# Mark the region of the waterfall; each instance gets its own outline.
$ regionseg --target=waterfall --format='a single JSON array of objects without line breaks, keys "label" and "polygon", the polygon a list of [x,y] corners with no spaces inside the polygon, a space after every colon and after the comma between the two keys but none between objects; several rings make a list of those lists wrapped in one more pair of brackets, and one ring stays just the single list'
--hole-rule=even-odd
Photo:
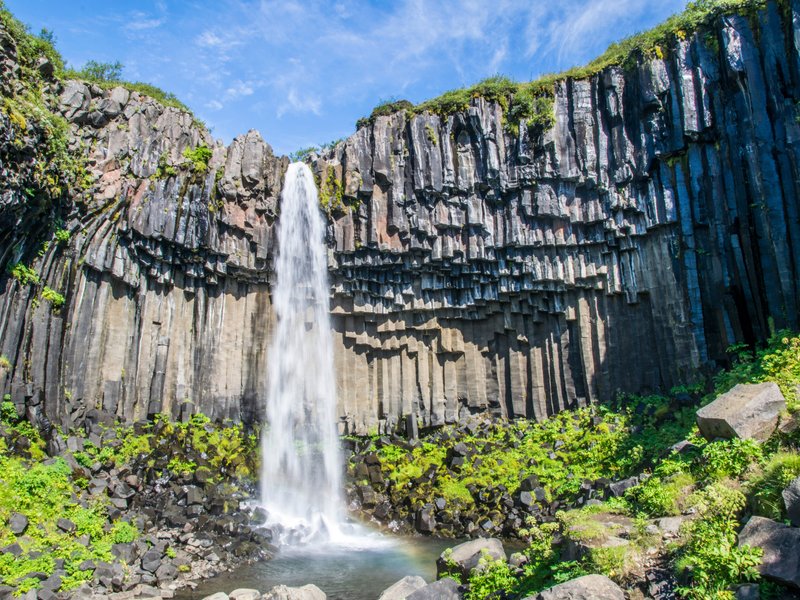
[{"label": "waterfall", "polygon": [[292,163],[285,176],[278,230],[278,251],[272,300],[277,322],[268,355],[267,424],[262,447],[261,498],[270,515],[270,520],[291,528],[299,528],[301,538],[333,537],[338,534],[342,508],[341,485],[342,466],[336,429],[336,387],[333,369],[333,351],[329,311],[329,292],[324,222],[319,208],[317,190],[311,170],[304,163]]}]

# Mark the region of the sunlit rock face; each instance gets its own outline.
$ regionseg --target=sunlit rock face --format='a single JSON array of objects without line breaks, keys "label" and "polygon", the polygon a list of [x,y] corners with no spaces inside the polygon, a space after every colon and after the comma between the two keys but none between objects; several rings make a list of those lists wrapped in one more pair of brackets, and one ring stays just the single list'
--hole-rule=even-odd
[{"label": "sunlit rock face", "polygon": [[[728,345],[766,338],[771,316],[776,327],[797,327],[800,253],[800,124],[800,27],[800,0],[792,1],[789,15],[772,2],[754,18],[732,16],[718,21],[716,35],[690,36],[659,59],[647,59],[630,69],[610,68],[589,79],[559,83],[555,91],[555,127],[539,136],[508,134],[500,107],[476,98],[467,112],[445,117],[401,113],[379,118],[312,163],[319,181],[347,206],[333,211],[327,229],[340,429],[354,434],[395,429],[410,414],[423,426],[451,422],[467,411],[540,418],[566,407],[607,400],[618,391],[662,391],[725,359]],[[0,298],[0,351],[11,363],[1,387],[20,405],[60,423],[83,419],[97,408],[130,420],[163,411],[178,416],[199,410],[213,416],[255,421],[266,389],[264,364],[273,331],[270,296],[281,183],[287,164],[253,131],[222,148],[187,115],[134,94],[69,83],[59,90],[61,109],[90,158],[95,181],[89,199],[73,207],[69,247],[52,245],[38,259],[37,219],[26,218],[22,194],[5,193],[0,206],[3,252],[22,244],[21,253],[67,301],[59,312],[34,301],[35,289],[8,278]],[[195,173],[184,164],[183,151],[203,143],[214,149],[207,173]]]}]

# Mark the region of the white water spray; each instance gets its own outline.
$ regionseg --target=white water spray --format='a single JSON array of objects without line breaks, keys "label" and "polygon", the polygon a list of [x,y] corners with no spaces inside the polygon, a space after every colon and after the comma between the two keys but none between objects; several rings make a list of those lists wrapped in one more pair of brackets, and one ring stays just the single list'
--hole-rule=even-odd
[{"label": "white water spray", "polygon": [[302,539],[339,536],[342,506],[341,483],[342,464],[336,430],[336,398],[329,305],[325,231],[312,172],[303,163],[292,163],[285,176],[278,230],[277,282],[273,291],[273,305],[277,319],[277,326],[268,355],[267,428],[262,447],[261,497],[270,514],[270,520],[289,527],[302,527]]}]

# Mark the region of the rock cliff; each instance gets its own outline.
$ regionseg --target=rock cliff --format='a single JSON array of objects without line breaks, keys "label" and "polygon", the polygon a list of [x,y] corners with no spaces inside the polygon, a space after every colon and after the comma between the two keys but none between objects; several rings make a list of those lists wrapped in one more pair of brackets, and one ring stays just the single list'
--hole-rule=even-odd
[{"label": "rock cliff", "polygon": [[[768,4],[754,15],[720,17],[712,30],[684,36],[662,55],[554,86],[555,125],[540,135],[507,132],[502,105],[474,97],[467,111],[447,116],[403,111],[378,118],[312,162],[331,212],[328,235],[341,431],[361,433],[393,429],[409,414],[425,426],[454,421],[464,411],[539,418],[568,407],[606,399],[618,391],[663,391],[725,361],[728,345],[765,339],[771,327],[797,327],[800,247],[800,0]],[[32,138],[0,113],[5,178],[0,199],[0,253],[4,266],[23,264],[39,273],[36,283],[5,274],[0,286],[1,389],[34,417],[67,424],[106,411],[128,420],[163,411],[179,417],[199,409],[211,416],[254,421],[260,414],[271,328],[270,283],[282,175],[288,165],[252,130],[224,148],[187,114],[121,88],[107,90],[71,80],[51,83],[58,111],[71,124],[72,151],[88,157],[86,191],[49,210],[35,209],[14,175],[24,171],[25,158],[8,159]],[[70,239],[52,243],[54,214],[60,214]],[[195,165],[189,156],[198,146],[212,149],[207,164]],[[61,307],[41,299],[44,285],[65,297]],[[5,39],[3,65],[14,64],[14,46]]]}]

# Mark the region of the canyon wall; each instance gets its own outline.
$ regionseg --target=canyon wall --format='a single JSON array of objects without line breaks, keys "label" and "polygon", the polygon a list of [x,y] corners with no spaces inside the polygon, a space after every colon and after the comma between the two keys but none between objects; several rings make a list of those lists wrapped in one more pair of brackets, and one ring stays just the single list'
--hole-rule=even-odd
[{"label": "canyon wall", "polygon": [[[475,97],[467,111],[445,117],[403,111],[375,119],[312,163],[331,211],[328,236],[341,431],[352,433],[393,430],[410,414],[425,426],[455,421],[467,411],[540,418],[566,408],[610,399],[619,391],[664,391],[724,362],[729,345],[765,339],[772,327],[798,327],[798,270],[800,252],[800,0],[789,3],[770,3],[755,16],[720,17],[713,31],[686,37],[657,58],[642,59],[630,68],[610,67],[590,78],[556,83],[553,128],[532,138],[523,124],[517,137],[505,130],[502,106]],[[0,254],[3,266],[24,262],[39,272],[41,283],[30,284],[4,273],[0,290],[0,390],[34,418],[67,424],[107,412],[129,421],[165,411],[179,418],[199,409],[213,417],[253,421],[261,416],[271,327],[270,291],[281,180],[287,164],[253,131],[224,148],[187,114],[121,88],[105,90],[78,82],[54,83],[60,111],[73,126],[73,151],[87,156],[91,181],[65,212],[69,241],[49,243],[54,225],[31,208],[6,159],[0,205]],[[183,152],[204,143],[214,150],[207,170],[194,168]],[[14,154],[15,131],[6,114],[0,114],[1,156]],[[45,284],[66,298],[60,309],[40,297]],[[5,63],[13,64],[13,46],[4,44]]]}]

